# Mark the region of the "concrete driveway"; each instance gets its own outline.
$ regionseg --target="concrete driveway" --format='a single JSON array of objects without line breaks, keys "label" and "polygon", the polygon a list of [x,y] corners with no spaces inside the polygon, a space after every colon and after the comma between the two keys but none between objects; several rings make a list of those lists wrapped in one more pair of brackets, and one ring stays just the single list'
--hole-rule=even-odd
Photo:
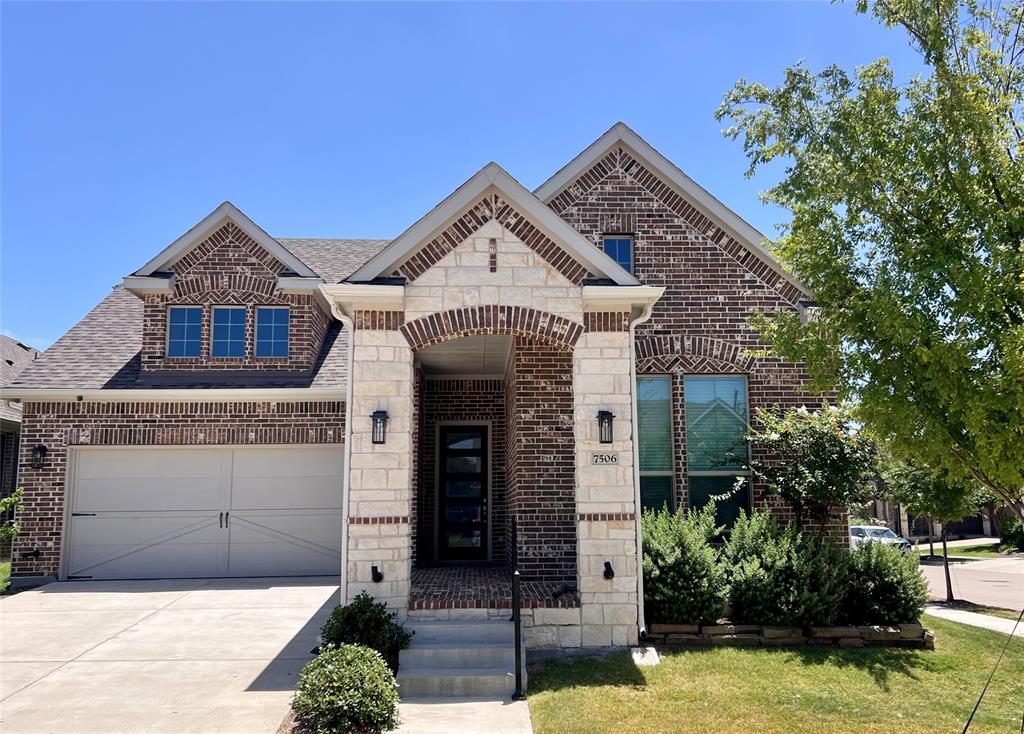
[{"label": "concrete driveway", "polygon": [[287,713],[298,671],[311,656],[321,624],[338,600],[338,580],[333,578],[218,579],[55,583],[0,600],[0,731],[10,734],[29,732],[93,733],[237,732],[274,734]]}]

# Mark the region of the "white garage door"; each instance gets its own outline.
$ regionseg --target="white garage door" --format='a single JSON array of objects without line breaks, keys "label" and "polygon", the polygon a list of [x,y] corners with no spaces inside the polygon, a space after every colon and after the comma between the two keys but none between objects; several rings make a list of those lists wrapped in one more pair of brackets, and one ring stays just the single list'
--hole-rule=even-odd
[{"label": "white garage door", "polygon": [[72,453],[71,517],[68,531],[66,577],[99,579],[301,575],[331,575],[340,573],[342,447],[258,447],[238,448],[80,448]]}]

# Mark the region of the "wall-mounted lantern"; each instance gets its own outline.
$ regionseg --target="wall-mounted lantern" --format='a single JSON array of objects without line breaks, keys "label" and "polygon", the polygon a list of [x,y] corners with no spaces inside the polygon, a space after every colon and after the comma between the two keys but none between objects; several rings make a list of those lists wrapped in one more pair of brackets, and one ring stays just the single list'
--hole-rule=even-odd
[{"label": "wall-mounted lantern", "polygon": [[387,411],[383,410],[377,410],[372,415],[372,425],[371,440],[373,444],[384,444],[386,436],[386,427],[389,417]]},{"label": "wall-mounted lantern", "polygon": [[613,443],[613,422],[614,414],[606,410],[600,410],[597,415],[599,430],[599,435],[600,443],[605,444]]},{"label": "wall-mounted lantern", "polygon": [[612,566],[610,561],[605,561],[603,574],[604,578],[609,580],[613,579],[615,574]]},{"label": "wall-mounted lantern", "polygon": [[37,470],[42,468],[45,456],[49,450],[45,445],[39,444],[32,449],[31,456],[31,468]]}]

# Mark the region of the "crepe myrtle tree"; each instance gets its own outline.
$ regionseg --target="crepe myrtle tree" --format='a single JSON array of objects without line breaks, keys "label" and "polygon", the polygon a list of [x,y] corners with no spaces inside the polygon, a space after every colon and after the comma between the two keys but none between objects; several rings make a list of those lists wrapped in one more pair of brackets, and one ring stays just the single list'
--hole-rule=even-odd
[{"label": "crepe myrtle tree", "polygon": [[886,460],[882,470],[886,492],[890,500],[904,505],[908,513],[923,516],[940,523],[947,602],[954,602],[954,597],[948,560],[947,535],[947,525],[977,513],[992,500],[992,493],[976,480],[952,477],[942,469],[936,470],[924,465],[894,460]]},{"label": "crepe myrtle tree", "polygon": [[803,407],[788,410],[781,414],[765,410],[758,411],[758,427],[751,430],[748,437],[755,448],[762,448],[768,458],[751,460],[751,472],[755,478],[764,481],[768,491],[781,497],[793,510],[796,525],[802,529],[816,528],[820,537],[824,536],[828,522],[851,507],[864,504],[875,494],[877,471],[877,450],[875,442],[855,427],[848,407],[824,405],[820,410],[810,411]]},{"label": "crepe myrtle tree", "polygon": [[789,313],[755,313],[751,322],[776,355],[805,363],[819,389],[839,389],[840,397],[858,403],[857,418],[901,456],[921,462],[955,480],[974,478],[1024,518],[1024,109],[1024,0],[996,3],[949,0],[858,0],[855,9],[886,26],[902,29],[927,71],[903,81],[884,57],[850,72],[833,65],[815,73],[800,63],[787,69],[778,87],[740,80],[725,96],[716,118],[730,121],[725,135],[742,141],[749,162],[748,177],[767,165],[782,176],[762,197],[790,211],[791,218],[772,249],[816,296],[812,319]]}]

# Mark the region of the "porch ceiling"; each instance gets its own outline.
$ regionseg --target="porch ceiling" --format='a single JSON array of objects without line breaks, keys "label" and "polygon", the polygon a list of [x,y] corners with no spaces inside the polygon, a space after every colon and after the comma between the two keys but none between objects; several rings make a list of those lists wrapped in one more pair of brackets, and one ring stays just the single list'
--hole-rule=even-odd
[{"label": "porch ceiling", "polygon": [[417,353],[417,361],[427,376],[439,375],[500,377],[504,375],[506,366],[512,347],[513,339],[512,335],[475,335],[444,342],[426,348]]}]

